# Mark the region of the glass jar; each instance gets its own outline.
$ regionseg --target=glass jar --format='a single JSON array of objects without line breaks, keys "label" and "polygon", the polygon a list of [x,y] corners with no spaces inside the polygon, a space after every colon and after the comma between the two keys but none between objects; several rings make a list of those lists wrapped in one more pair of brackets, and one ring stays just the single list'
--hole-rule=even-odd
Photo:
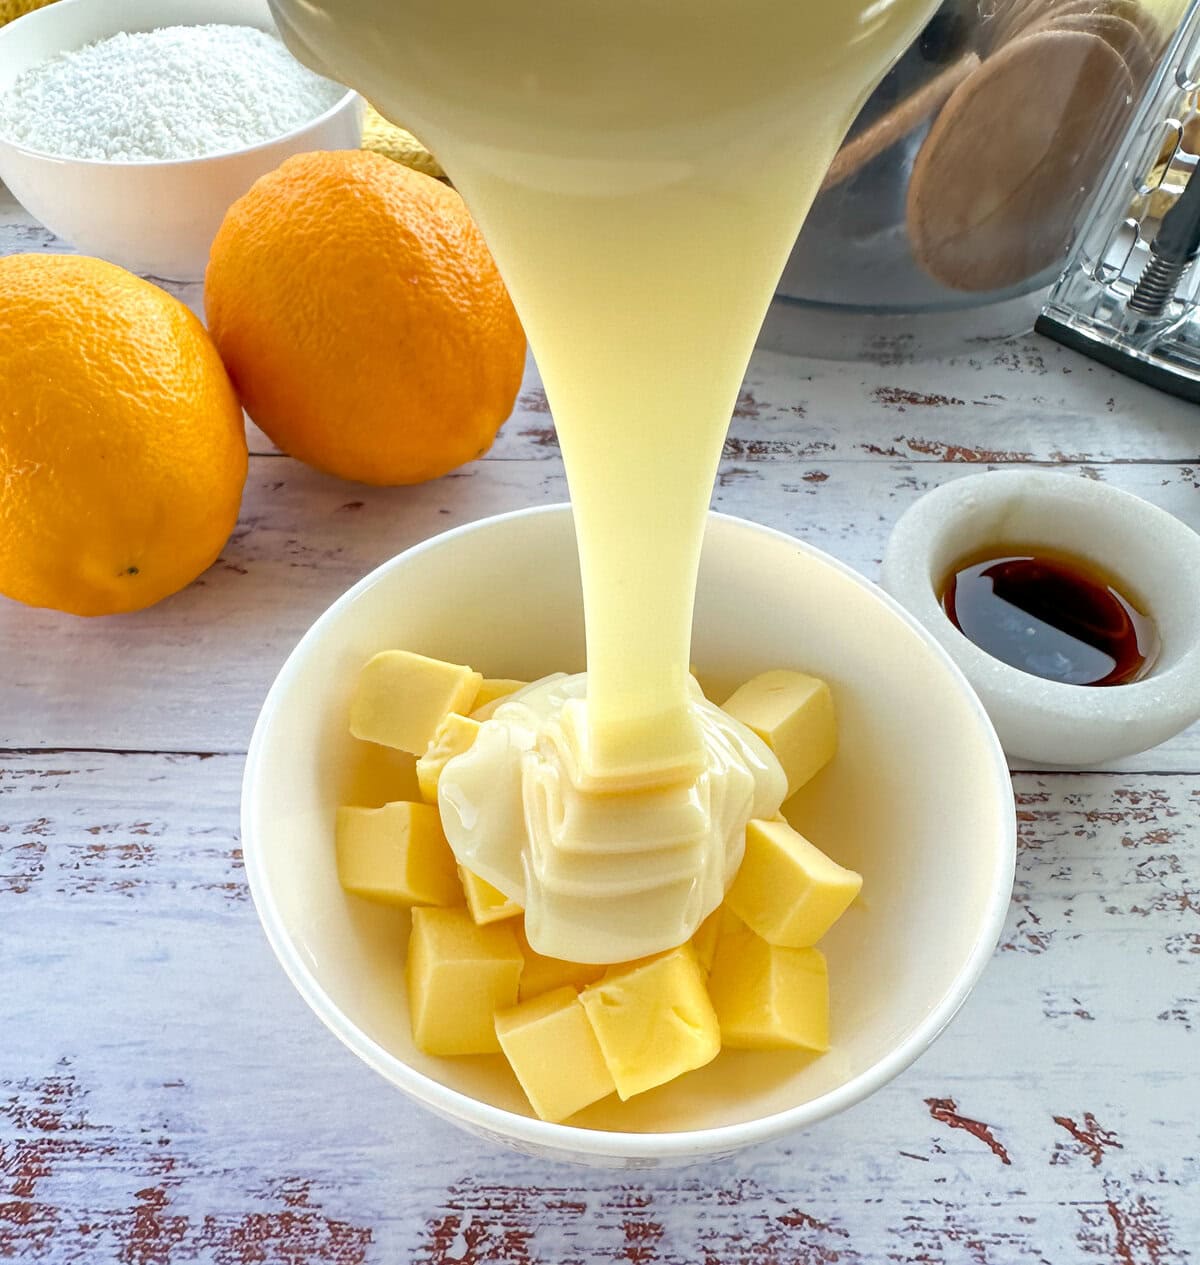
[{"label": "glass jar", "polygon": [[1073,243],[1076,222],[1114,154],[1186,8],[1186,0],[947,0],[867,102],[835,161],[778,287],[781,300],[819,313],[883,317],[1003,306],[1028,328],[1038,305],[1011,301],[1042,292],[1060,273]]}]

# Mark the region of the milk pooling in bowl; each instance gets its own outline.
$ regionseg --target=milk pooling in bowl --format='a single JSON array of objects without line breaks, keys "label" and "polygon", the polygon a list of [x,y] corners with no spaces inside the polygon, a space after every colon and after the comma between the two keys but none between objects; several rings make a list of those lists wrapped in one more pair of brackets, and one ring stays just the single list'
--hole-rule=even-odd
[{"label": "milk pooling in bowl", "polygon": [[[696,696],[688,673],[692,609],[705,517],[725,433],[750,353],[784,263],[827,167],[863,101],[936,6],[933,0],[509,0],[271,0],[292,50],[317,69],[354,87],[432,148],[479,221],[525,325],[553,411],[568,477],[578,537],[587,631],[587,677],[566,688],[551,685],[497,709],[472,751],[447,763],[438,792],[447,835],[460,859],[489,857],[488,880],[530,911],[530,940],[542,954],[575,960],[616,961],[680,944],[721,898],[718,890],[741,857],[727,815],[770,816],[783,796],[781,773],[753,734]],[[484,832],[502,817],[520,829],[501,849]],[[637,892],[638,919],[613,912]]]}]

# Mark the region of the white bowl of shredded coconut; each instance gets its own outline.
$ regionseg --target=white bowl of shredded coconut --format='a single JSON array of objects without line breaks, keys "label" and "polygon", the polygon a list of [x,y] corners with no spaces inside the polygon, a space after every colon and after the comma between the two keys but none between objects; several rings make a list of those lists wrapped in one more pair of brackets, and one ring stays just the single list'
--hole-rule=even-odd
[{"label": "white bowl of shredded coconut", "polygon": [[297,152],[358,147],[362,131],[362,104],[357,95],[301,66],[281,43],[265,0],[59,0],[0,29],[0,178],[30,213],[79,250],[146,274],[180,281],[202,278],[212,240],[229,206],[260,177]]}]

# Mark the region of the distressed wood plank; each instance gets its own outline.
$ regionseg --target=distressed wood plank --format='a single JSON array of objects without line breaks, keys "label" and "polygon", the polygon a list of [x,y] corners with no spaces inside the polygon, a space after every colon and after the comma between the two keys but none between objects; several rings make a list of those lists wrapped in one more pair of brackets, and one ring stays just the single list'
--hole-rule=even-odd
[{"label": "distressed wood plank", "polygon": [[[130,619],[84,622],[0,602],[0,746],[43,749],[0,753],[0,1254],[21,1261],[315,1265],[637,1262],[706,1265],[889,1261],[1176,1265],[1200,1242],[1200,1161],[1192,1107],[1200,1091],[1200,798],[1200,728],[1108,775],[1016,775],[1022,842],[1013,905],[996,959],[958,1021],[918,1066],[860,1108],[807,1135],[694,1174],[582,1174],[489,1150],[411,1107],[342,1049],[310,1016],[270,957],[245,890],[236,828],[240,753],[270,677],[309,621],[349,584],[398,550],[452,524],[565,496],[561,465],[535,367],[530,365],[518,408],[486,460],[428,488],[382,492],[329,481],[284,458],[251,426],[252,470],[242,521],[220,564],[179,597]],[[1126,486],[1200,527],[1200,428],[1195,411],[1034,337],[972,345],[956,356],[840,365],[756,354],[735,413],[714,504],[810,539],[873,577],[890,523],[924,490],[982,465],[1038,461]],[[0,192],[0,252],[65,249]],[[55,747],[175,749],[214,756],[52,751]],[[199,310],[201,287],[168,287]]]},{"label": "distressed wood plank", "polygon": [[[314,618],[345,589],[393,554],[439,531],[504,510],[565,500],[567,492],[560,464],[547,462],[479,462],[439,482],[408,489],[373,489],[328,479],[290,460],[255,458],[252,464],[240,525],[218,564],[182,594],[136,615],[89,621],[0,602],[0,747],[158,749],[243,752],[257,711],[277,668]],[[811,463],[777,459],[767,463],[724,462],[713,499],[716,508],[790,532],[830,552],[874,579],[890,525],[923,491],[969,472],[955,463]],[[1088,473],[1145,496],[1200,528],[1200,472],[1195,467],[1131,465],[1092,468]],[[1200,770],[1200,728],[1122,767]]]},{"label": "distressed wood plank", "polygon": [[[855,461],[865,459],[918,462],[1095,464],[1165,460],[1196,464],[1200,448],[1200,419],[1194,405],[1162,395],[1032,333],[1027,337],[971,344],[957,354],[897,364],[808,360],[761,349],[753,356],[731,423],[725,456],[745,464],[783,460]],[[515,416],[506,426],[492,454],[496,459],[556,454],[549,407],[531,367]]]},{"label": "distressed wood plank", "polygon": [[1200,1054],[1200,797],[1192,776],[1018,774],[1021,835],[1016,894],[1001,944],[976,994],[940,1042],[906,1075],[862,1106],[806,1134],[704,1170],[639,1174],[573,1171],[496,1151],[423,1114],[353,1058],[308,1013],[270,956],[242,882],[237,840],[238,757],[0,756],[0,1012],[5,1018],[0,1067],[0,1257],[32,1262],[121,1262],[130,1265],[382,1265],[651,1263],[701,1265],[916,1261],[932,1263],[1178,1265],[1200,1239],[1200,1160],[1193,1114]]},{"label": "distressed wood plank", "polygon": [[[727,456],[739,462],[818,459],[826,463],[840,460],[1091,463],[1162,460],[1200,464],[1200,419],[1194,406],[1151,390],[1034,334],[1017,339],[970,342],[953,356],[925,357],[917,337],[908,356],[876,363],[803,360],[762,349],[752,360],[731,425]],[[550,414],[535,367],[530,363],[514,415],[505,426],[487,460],[554,460],[558,454]],[[0,188],[0,255],[29,251],[69,252],[69,248],[16,207]],[[161,283],[202,315],[202,285]],[[252,424],[248,429],[252,451],[265,455],[277,450]]]}]

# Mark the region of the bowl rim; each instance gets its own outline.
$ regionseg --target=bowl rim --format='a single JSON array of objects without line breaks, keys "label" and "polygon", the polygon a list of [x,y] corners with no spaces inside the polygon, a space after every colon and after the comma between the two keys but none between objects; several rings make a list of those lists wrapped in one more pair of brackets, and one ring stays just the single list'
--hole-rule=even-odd
[{"label": "bowl rim", "polygon": [[[1200,625],[1176,657],[1165,668],[1153,663],[1144,677],[1106,689],[1038,677],[991,655],[959,630],[948,617],[936,592],[941,579],[925,573],[938,547],[985,507],[989,508],[1020,495],[1041,514],[1071,506],[1102,514],[1107,508],[1168,535],[1182,574],[1200,563],[1200,535],[1178,517],[1131,491],[1062,471],[1038,470],[985,471],[951,479],[923,494],[897,520],[885,549],[882,571],[884,588],[946,649],[976,691],[1038,720],[1050,718],[1058,722],[1118,727],[1133,723],[1152,709],[1179,732],[1200,714]],[[1118,556],[1107,567],[1128,583],[1124,564],[1129,530],[1105,537],[1105,550]],[[1162,609],[1161,586],[1137,592],[1146,607]],[[1019,541],[999,541],[1037,547],[1046,532],[1041,528]],[[1036,689],[1037,700],[1030,702],[1030,689]]]},{"label": "bowl rim", "polygon": [[[54,164],[68,164],[107,170],[159,170],[174,169],[256,154],[293,141],[321,127],[363,100],[355,89],[345,88],[343,95],[315,118],[267,140],[203,155],[174,159],[131,160],[127,159],[104,159],[55,154],[25,145],[0,133],[0,147],[27,159]],[[58,17],[64,11],[86,4],[91,0],[58,0],[23,14],[0,29],[0,51],[14,30],[29,21],[52,20],[48,15],[58,10]],[[203,23],[192,21],[176,21],[162,24],[185,26],[213,24],[247,26],[260,30],[268,29],[251,21],[232,23]],[[128,28],[120,27],[101,39],[128,32]],[[61,48],[58,55],[76,49]],[[280,38],[276,27],[273,34]]]},{"label": "bowl rim", "polygon": [[331,603],[290,652],[268,692],[251,737],[242,781],[241,838],[248,885],[267,939],[290,981],[317,1016],[343,1044],[392,1084],[437,1113],[502,1141],[570,1158],[572,1153],[602,1160],[668,1162],[732,1152],[817,1123],[859,1103],[905,1070],[934,1042],[963,1005],[993,954],[1008,912],[1015,872],[1016,848],[1015,798],[1007,763],[987,713],[960,668],[920,622],[888,594],[845,563],[784,532],[710,509],[709,518],[799,549],[868,591],[919,637],[955,681],[979,723],[991,750],[994,785],[1000,804],[1010,806],[999,828],[991,891],[973,946],[939,1003],[930,1009],[902,1042],[860,1075],[806,1103],[748,1121],[695,1130],[668,1132],[617,1132],[544,1122],[481,1101],[430,1078],[392,1054],[350,1022],[316,980],[283,926],[253,837],[256,794],[269,726],[308,654],[359,597],[411,559],[459,538],[517,518],[570,516],[569,502],[520,509],[466,523],[421,541],[381,564]]}]

